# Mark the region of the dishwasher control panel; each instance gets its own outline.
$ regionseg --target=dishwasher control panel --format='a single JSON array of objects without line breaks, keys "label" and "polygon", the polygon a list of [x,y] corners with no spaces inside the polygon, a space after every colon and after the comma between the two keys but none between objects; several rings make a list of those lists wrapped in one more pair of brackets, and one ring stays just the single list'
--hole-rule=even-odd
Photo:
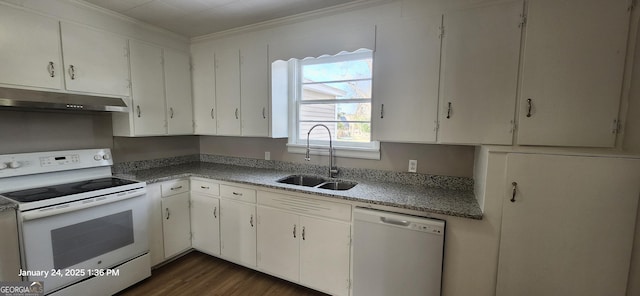
[{"label": "dishwasher control panel", "polygon": [[411,229],[424,232],[436,234],[443,234],[444,228],[440,226],[418,223],[412,222],[409,226]]}]

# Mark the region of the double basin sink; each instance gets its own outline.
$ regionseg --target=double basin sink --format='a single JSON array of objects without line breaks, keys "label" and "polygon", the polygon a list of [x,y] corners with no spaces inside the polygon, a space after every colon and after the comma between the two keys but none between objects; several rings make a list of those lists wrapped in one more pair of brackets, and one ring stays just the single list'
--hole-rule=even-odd
[{"label": "double basin sink", "polygon": [[342,191],[350,189],[357,185],[357,183],[348,181],[334,180],[329,180],[322,177],[315,176],[299,175],[292,175],[281,179],[276,181],[279,183],[294,185],[317,188],[321,189],[336,190]]}]

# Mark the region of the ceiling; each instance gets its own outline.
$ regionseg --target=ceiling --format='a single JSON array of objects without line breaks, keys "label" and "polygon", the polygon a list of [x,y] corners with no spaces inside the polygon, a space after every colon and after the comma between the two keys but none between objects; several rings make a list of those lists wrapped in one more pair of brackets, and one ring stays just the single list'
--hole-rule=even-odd
[{"label": "ceiling", "polygon": [[96,5],[188,37],[194,37],[261,22],[346,3],[353,2],[359,0],[84,0]]}]

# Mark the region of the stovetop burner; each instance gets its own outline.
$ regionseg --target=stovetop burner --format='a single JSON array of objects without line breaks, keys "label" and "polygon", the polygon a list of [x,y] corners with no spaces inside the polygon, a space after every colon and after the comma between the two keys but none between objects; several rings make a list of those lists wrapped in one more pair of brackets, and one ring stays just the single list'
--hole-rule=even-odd
[{"label": "stovetop burner", "polygon": [[3,196],[21,203],[25,203],[44,200],[59,197],[81,193],[98,190],[115,187],[132,184],[137,182],[111,177],[103,178],[83,181],[35,188],[5,193],[1,194]]}]

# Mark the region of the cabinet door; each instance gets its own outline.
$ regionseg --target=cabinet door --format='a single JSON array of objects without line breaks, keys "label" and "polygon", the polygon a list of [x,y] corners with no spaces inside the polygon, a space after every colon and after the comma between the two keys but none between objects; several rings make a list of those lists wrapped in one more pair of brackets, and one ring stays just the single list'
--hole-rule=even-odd
[{"label": "cabinet door", "polygon": [[228,260],[247,266],[256,267],[256,224],[255,205],[230,200],[222,198],[220,202],[221,206],[221,255]]},{"label": "cabinet door", "polygon": [[571,0],[565,1],[542,0],[528,2],[528,12],[523,63],[522,86],[519,108],[519,126],[517,140],[518,144],[527,145],[614,147],[616,134],[612,132],[614,120],[618,117],[630,14],[628,10],[629,1],[625,0],[602,1],[598,0]]},{"label": "cabinet door", "polygon": [[350,226],[349,224],[301,216],[300,223],[302,225],[300,247],[300,284],[334,295],[349,295],[350,263]]},{"label": "cabinet door", "polygon": [[165,258],[169,258],[180,253],[190,248],[191,246],[190,222],[189,203],[189,193],[182,193],[169,197],[162,198],[162,205],[164,244],[164,252]]},{"label": "cabinet door", "polygon": [[61,26],[63,57],[65,69],[65,82],[67,90],[105,94],[120,96],[129,96],[129,73],[127,51],[127,40],[120,36],[68,23],[62,22]]},{"label": "cabinet door", "polygon": [[146,187],[147,191],[147,195],[150,202],[149,207],[149,223],[148,221],[149,229],[149,242],[151,267],[160,263],[165,260],[164,251],[164,238],[162,226],[163,226],[163,218],[162,214],[163,212],[161,192],[160,184],[151,184]]},{"label": "cabinet door", "polygon": [[193,248],[212,255],[220,255],[220,212],[219,199],[205,195],[196,193],[191,193],[191,230],[193,234],[192,241]]},{"label": "cabinet door", "polygon": [[217,118],[217,135],[241,135],[240,112],[240,74],[239,49],[234,42],[221,41],[216,47],[215,56],[216,93]]},{"label": "cabinet door", "polygon": [[523,1],[510,1],[447,13],[444,19],[445,31],[443,41],[441,76],[441,85],[438,142],[443,143],[472,144],[512,144],[520,48],[521,28],[520,24],[523,7]]},{"label": "cabinet door", "polygon": [[193,134],[193,108],[191,92],[191,76],[189,55],[168,49],[164,49],[164,76],[167,111],[167,130],[169,135]]},{"label": "cabinet door", "polygon": [[268,108],[269,96],[268,82],[269,74],[269,69],[267,45],[259,43],[252,43],[242,47],[240,52],[241,56],[240,73],[242,125],[242,136],[250,136],[265,137],[269,136],[269,112]]},{"label": "cabinet door", "polygon": [[0,69],[0,83],[58,89],[62,88],[63,67],[61,61],[59,25],[57,20],[3,5],[0,8],[0,36],[2,36],[2,46],[0,46],[0,56],[4,57]]},{"label": "cabinet door", "polygon": [[161,135],[166,134],[164,83],[162,59],[162,49],[158,47],[138,41],[130,40],[131,52],[131,64],[132,90],[134,127],[136,135]]},{"label": "cabinet door", "polygon": [[[507,193],[504,200],[497,285],[497,295],[549,295],[625,295],[626,290],[640,188],[640,160],[612,158],[517,154],[511,154],[507,160]],[[517,182],[515,198],[512,203],[512,182]]]},{"label": "cabinet door", "polygon": [[289,280],[295,282],[299,281],[299,238],[301,233],[298,215],[270,208],[262,207],[258,207],[258,216],[257,243],[258,260],[257,265],[259,269]]},{"label": "cabinet door", "polygon": [[19,281],[22,279],[19,275],[21,269],[18,232],[16,214],[15,209],[7,209],[0,212],[0,232],[3,238],[0,242],[0,281]]},{"label": "cabinet door", "polygon": [[435,142],[436,136],[440,49],[439,29],[442,19],[440,14],[417,19],[404,19],[378,25],[376,31],[376,46],[374,56],[374,77],[373,88],[372,131],[374,140],[397,142]]},{"label": "cabinet door", "polygon": [[215,96],[216,94],[216,87],[214,50],[210,43],[201,43],[191,45],[192,70],[194,121],[194,130],[196,134],[203,135],[215,135],[217,132]]}]

